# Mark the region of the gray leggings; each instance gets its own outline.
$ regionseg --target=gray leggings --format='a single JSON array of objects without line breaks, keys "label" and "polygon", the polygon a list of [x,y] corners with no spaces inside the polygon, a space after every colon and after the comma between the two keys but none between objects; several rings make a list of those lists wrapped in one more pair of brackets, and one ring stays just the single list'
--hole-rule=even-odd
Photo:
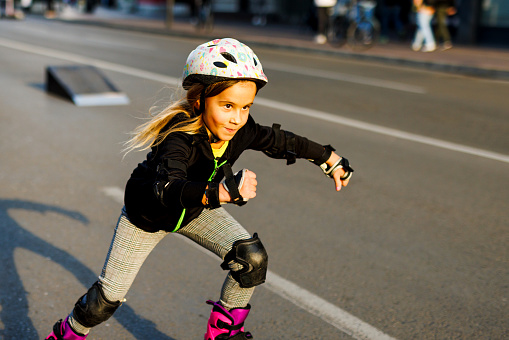
[{"label": "gray leggings", "polygon": [[[165,231],[159,231],[155,233],[145,232],[131,223],[123,210],[117,224],[109,250],[99,281],[102,286],[106,298],[111,301],[122,301],[125,297],[139,270],[147,257],[161,239],[169,233]],[[224,259],[235,241],[250,238],[249,234],[223,207],[211,210],[206,209],[195,219],[177,232],[185,236]],[[241,288],[228,271],[228,273],[222,287],[220,299],[222,305],[228,309],[247,306],[255,288]],[[82,334],[87,334],[89,330],[76,322],[71,312],[69,322],[73,329]],[[231,263],[229,269],[236,270],[241,269],[239,264]]]}]

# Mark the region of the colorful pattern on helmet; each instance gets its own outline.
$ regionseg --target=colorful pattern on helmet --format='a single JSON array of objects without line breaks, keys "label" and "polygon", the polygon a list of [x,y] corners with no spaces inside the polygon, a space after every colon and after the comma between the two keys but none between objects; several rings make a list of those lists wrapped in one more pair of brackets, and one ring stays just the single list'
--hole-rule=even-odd
[{"label": "colorful pattern on helmet", "polygon": [[200,83],[209,84],[228,79],[247,79],[255,81],[259,89],[266,84],[268,80],[263,71],[262,66],[258,58],[252,50],[246,45],[232,38],[226,38],[222,39],[216,39],[200,45],[189,54],[183,73],[183,86],[186,90],[194,83]]}]

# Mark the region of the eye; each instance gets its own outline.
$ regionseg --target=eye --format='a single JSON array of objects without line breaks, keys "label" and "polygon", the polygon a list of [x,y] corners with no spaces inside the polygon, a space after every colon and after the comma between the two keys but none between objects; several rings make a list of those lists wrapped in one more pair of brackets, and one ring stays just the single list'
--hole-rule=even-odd
[{"label": "eye", "polygon": [[232,108],[232,105],[230,104],[225,104],[224,107],[228,109]]}]

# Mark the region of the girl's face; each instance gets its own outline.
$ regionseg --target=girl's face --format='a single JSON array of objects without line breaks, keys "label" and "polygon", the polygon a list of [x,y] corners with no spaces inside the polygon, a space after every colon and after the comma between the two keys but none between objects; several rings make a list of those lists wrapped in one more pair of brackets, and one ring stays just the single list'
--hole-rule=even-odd
[{"label": "girl's face", "polygon": [[250,108],[253,103],[257,90],[256,84],[251,81],[242,81],[228,88],[219,94],[213,97],[209,97],[205,99],[205,110],[203,114],[203,119],[208,129],[218,138],[222,141],[227,141],[231,140],[238,130],[244,126],[248,119]]}]

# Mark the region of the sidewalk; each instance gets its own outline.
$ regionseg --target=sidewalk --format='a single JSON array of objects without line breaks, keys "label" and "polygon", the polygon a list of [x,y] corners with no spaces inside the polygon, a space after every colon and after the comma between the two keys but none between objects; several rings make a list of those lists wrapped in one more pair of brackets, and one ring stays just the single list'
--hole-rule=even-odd
[{"label": "sidewalk", "polygon": [[346,46],[340,47],[333,47],[327,44],[319,45],[313,42],[313,33],[305,27],[275,24],[270,23],[263,27],[250,25],[251,23],[238,20],[229,20],[224,16],[217,18],[213,31],[209,33],[197,31],[189,22],[189,18],[175,17],[171,29],[166,28],[165,17],[150,17],[123,13],[118,10],[110,10],[98,7],[93,14],[85,14],[72,10],[64,10],[56,20],[82,24],[90,24],[116,28],[177,36],[197,38],[204,41],[220,37],[233,37],[249,45],[271,47],[281,49],[294,49],[314,53],[319,53],[360,60],[370,60],[431,70],[508,80],[509,76],[509,49],[499,49],[474,46],[455,46],[451,49],[446,51],[436,51],[431,53],[415,52],[410,49],[410,42],[398,43],[379,44],[367,51],[357,52]]}]

